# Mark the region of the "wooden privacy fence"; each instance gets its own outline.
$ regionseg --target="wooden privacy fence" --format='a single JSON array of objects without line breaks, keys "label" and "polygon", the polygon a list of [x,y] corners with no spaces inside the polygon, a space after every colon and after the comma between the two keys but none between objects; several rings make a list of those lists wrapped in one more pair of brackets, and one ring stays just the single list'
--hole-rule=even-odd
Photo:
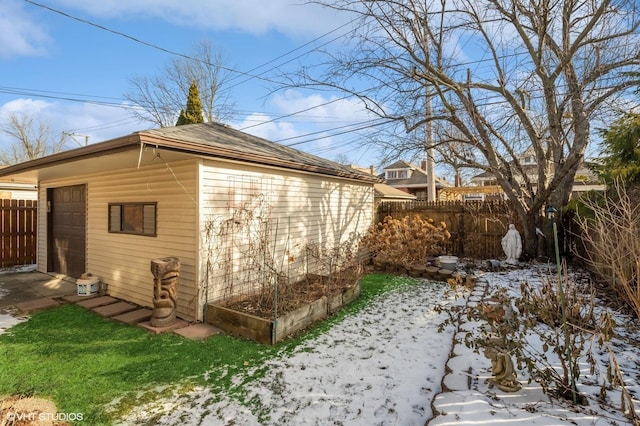
[{"label": "wooden privacy fence", "polygon": [[37,201],[31,200],[22,200],[0,199],[0,267],[7,267],[18,265],[32,264],[36,262],[36,246],[37,234],[36,230],[37,208]]},{"label": "wooden privacy fence", "polygon": [[470,202],[458,201],[441,201],[437,202],[415,201],[413,202],[386,202],[379,205],[377,211],[377,222],[381,222],[387,215],[399,220],[408,215],[418,215],[422,218],[429,218],[434,220],[434,225],[444,221],[451,235],[450,240],[444,243],[442,247],[443,254],[449,254],[461,257],[468,257],[486,259],[504,258],[501,241],[511,222],[520,228],[519,222],[508,201],[474,201]]}]

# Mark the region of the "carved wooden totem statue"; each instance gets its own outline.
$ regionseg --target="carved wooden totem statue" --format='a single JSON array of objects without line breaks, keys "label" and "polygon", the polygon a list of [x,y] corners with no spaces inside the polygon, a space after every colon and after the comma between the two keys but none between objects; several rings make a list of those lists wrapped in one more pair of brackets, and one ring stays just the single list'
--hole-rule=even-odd
[{"label": "carved wooden totem statue", "polygon": [[151,262],[151,271],[154,277],[153,306],[150,323],[154,327],[165,327],[174,324],[176,320],[177,294],[177,290],[180,268],[180,262],[178,258],[173,257],[153,259]]}]

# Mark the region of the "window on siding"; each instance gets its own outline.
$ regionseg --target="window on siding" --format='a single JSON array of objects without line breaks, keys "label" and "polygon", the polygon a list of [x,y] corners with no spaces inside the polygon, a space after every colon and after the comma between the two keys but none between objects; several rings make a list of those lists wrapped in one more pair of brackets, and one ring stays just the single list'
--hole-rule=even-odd
[{"label": "window on siding", "polygon": [[152,236],[156,236],[156,217],[157,203],[109,203],[109,232]]},{"label": "window on siding", "polygon": [[386,171],[386,175],[387,179],[391,180],[396,179],[407,179],[408,177],[408,171],[406,170],[389,170],[391,171]]}]

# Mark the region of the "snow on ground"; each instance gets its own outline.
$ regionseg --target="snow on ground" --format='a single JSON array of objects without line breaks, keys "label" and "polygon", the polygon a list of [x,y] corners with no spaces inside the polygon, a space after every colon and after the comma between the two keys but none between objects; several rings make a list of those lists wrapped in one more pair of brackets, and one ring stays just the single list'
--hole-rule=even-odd
[{"label": "snow on ground", "polygon": [[2,334],[6,332],[6,330],[23,321],[25,320],[22,318],[18,318],[8,314],[0,313],[0,334]]},{"label": "snow on ground", "polygon": [[21,265],[12,267],[4,268],[0,268],[0,274],[14,273],[21,272],[33,272],[37,269],[35,264],[30,264],[28,265]]},{"label": "snow on ground", "polygon": [[[156,424],[172,425],[176,424],[309,425],[339,424],[388,425],[421,425],[432,416],[430,404],[435,394],[439,392],[445,364],[451,348],[453,331],[451,327],[444,333],[437,333],[437,326],[445,320],[443,314],[435,314],[433,306],[443,301],[446,287],[442,283],[424,282],[418,285],[404,287],[376,301],[357,314],[346,318],[322,335],[308,341],[294,352],[269,361],[266,376],[247,385],[248,398],[262,415],[261,420],[246,407],[223,395],[214,395],[206,389],[199,389],[174,401],[165,401],[161,404],[165,414]],[[123,420],[125,424],[142,423],[156,412],[158,405],[142,407]]]},{"label": "snow on ground", "polygon": [[[449,359],[447,366],[453,371],[442,381],[452,391],[439,394],[434,401],[434,407],[440,413],[428,425],[476,425],[483,422],[510,424],[556,425],[561,424],[588,425],[611,425],[638,424],[625,417],[620,409],[620,389],[609,387],[607,401],[599,401],[600,385],[606,370],[607,353],[596,346],[593,353],[599,364],[599,368],[593,375],[583,356],[581,363],[581,374],[578,384],[578,390],[589,398],[589,406],[574,406],[567,401],[554,398],[544,394],[539,384],[535,382],[527,383],[528,374],[520,370],[518,377],[524,388],[515,393],[507,393],[490,386],[488,381],[492,376],[491,362],[481,354],[477,354],[463,344],[457,343],[452,352],[456,355]],[[640,412],[640,350],[637,330],[639,322],[618,313],[614,315],[617,325],[617,337],[612,339],[611,344],[624,376],[626,387],[634,397],[636,412]],[[486,280],[489,294],[500,288],[506,288],[512,297],[519,297],[520,282],[526,281],[535,288],[544,280],[556,280],[555,268],[544,265],[531,265],[524,269],[518,269],[502,272],[480,273],[481,280]],[[478,324],[468,322],[462,324],[456,339],[462,342],[466,333],[474,332]],[[529,350],[541,352],[540,339],[535,335],[527,335]],[[547,354],[553,365],[554,354]]]},{"label": "snow on ground", "polygon": [[[246,386],[250,403],[246,405],[226,395],[214,394],[205,388],[197,389],[191,393],[140,407],[122,422],[126,424],[142,423],[153,416],[160,424],[249,425],[424,425],[472,425],[493,423],[555,425],[562,424],[587,425],[612,425],[633,424],[619,411],[620,390],[610,389],[607,403],[598,403],[596,396],[599,390],[597,377],[583,377],[580,391],[590,396],[590,406],[577,408],[564,401],[559,401],[544,394],[535,382],[527,384],[525,372],[518,375],[524,386],[518,393],[507,393],[489,387],[488,380],[491,376],[491,361],[461,344],[466,333],[473,332],[477,324],[463,321],[453,346],[453,331],[450,327],[442,334],[436,328],[445,318],[432,310],[436,304],[453,302],[441,285],[425,282],[416,286],[403,288],[383,297],[358,314],[348,317],[324,334],[311,340],[291,354],[285,354],[269,362],[267,376],[245,385],[241,376],[235,379],[237,386]],[[640,392],[640,350],[637,344],[637,335],[625,335],[624,328],[619,327],[620,338],[613,342],[629,390],[635,397],[636,409],[640,410],[638,399]],[[477,273],[490,291],[506,286],[515,297],[523,280],[535,285],[553,274],[546,265],[533,265],[504,272]],[[628,325],[633,321],[618,315],[618,324]],[[430,405],[432,400],[437,411],[435,419]],[[442,381],[448,388],[441,392]],[[445,375],[445,364],[451,370]],[[583,375],[589,374],[585,365]]]},{"label": "snow on ground", "polygon": [[[0,334],[6,333],[6,330],[27,319],[23,317],[18,318],[15,314],[14,309],[7,308],[3,309],[0,309]],[[31,264],[29,265],[23,265],[6,268],[0,268],[0,275],[9,273],[26,272],[34,272],[37,265]],[[4,298],[9,292],[2,288],[2,284],[0,281],[0,300]]]},{"label": "snow on ground", "polygon": [[[380,298],[358,313],[345,318],[323,334],[307,341],[290,353],[282,353],[267,363],[265,375],[253,381],[242,375],[232,379],[236,389],[243,388],[247,395],[244,403],[225,393],[215,392],[203,387],[142,406],[121,420],[122,424],[148,424],[173,425],[177,424],[228,425],[425,425],[474,425],[491,423],[553,425],[571,424],[580,426],[634,424],[620,412],[620,389],[609,388],[607,402],[598,401],[599,375],[591,375],[585,363],[578,389],[590,397],[589,407],[576,407],[543,394],[536,382],[527,383],[527,375],[520,371],[518,376],[524,387],[518,393],[507,393],[489,387],[488,380],[491,376],[490,360],[463,345],[465,335],[477,330],[478,323],[463,320],[458,331],[449,326],[442,334],[437,329],[446,316],[434,312],[434,305],[462,305],[467,299],[453,299],[443,284],[424,281],[416,285],[402,287]],[[617,335],[612,341],[612,348],[623,372],[626,386],[634,399],[636,410],[640,412],[640,322],[616,313]],[[555,275],[546,265],[524,265],[524,267],[500,272],[477,272],[481,283],[491,290],[505,286],[516,297],[522,280],[534,285]],[[0,331],[18,321],[0,313]],[[605,368],[606,352],[595,351],[601,367]],[[211,374],[226,374],[223,366],[218,366]],[[432,402],[437,412],[433,419]]]},{"label": "snow on ground", "polygon": [[[9,309],[0,309],[0,334],[6,333],[6,330],[21,322],[25,320],[25,318],[17,318],[14,314],[12,316],[13,310]],[[35,270],[35,265],[26,265],[17,267],[9,268],[4,268],[0,269],[0,274],[18,272],[29,272]],[[2,288],[1,283],[0,284],[0,300],[4,298],[8,293],[8,291]]]}]

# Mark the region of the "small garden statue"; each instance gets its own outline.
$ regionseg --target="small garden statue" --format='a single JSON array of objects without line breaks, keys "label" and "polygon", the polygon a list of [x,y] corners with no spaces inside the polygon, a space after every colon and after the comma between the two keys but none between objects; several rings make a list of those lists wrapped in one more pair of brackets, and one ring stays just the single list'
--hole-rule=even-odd
[{"label": "small garden statue", "polygon": [[174,324],[176,320],[177,294],[177,289],[180,270],[180,262],[178,258],[173,257],[153,259],[151,262],[151,269],[154,279],[153,304],[153,308],[150,322],[152,327],[166,327]]},{"label": "small garden statue", "polygon": [[507,257],[506,262],[507,264],[516,265],[518,264],[518,258],[520,257],[522,250],[522,243],[520,235],[513,224],[510,224],[507,232],[502,240],[502,247]]},{"label": "small garden statue", "polygon": [[485,356],[491,361],[493,378],[489,379],[490,384],[505,392],[517,392],[523,387],[518,380],[514,364],[508,352],[501,348],[499,344],[489,342],[485,350]]}]

